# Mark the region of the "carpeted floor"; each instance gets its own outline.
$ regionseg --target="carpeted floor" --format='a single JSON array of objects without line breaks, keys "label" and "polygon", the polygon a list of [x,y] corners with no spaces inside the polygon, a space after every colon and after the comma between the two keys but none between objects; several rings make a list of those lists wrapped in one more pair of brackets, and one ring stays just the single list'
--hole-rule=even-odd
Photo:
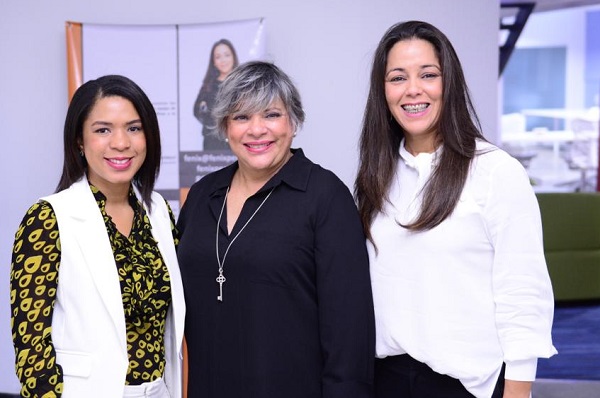
[{"label": "carpeted floor", "polygon": [[549,359],[539,359],[538,364],[537,378],[542,379],[596,380],[600,382],[600,302],[591,302],[568,304],[558,304],[555,309],[553,329],[553,342],[559,353]]},{"label": "carpeted floor", "polygon": [[565,380],[543,379],[539,379],[534,382],[532,392],[532,398],[596,398],[600,397],[600,381],[578,380]]}]

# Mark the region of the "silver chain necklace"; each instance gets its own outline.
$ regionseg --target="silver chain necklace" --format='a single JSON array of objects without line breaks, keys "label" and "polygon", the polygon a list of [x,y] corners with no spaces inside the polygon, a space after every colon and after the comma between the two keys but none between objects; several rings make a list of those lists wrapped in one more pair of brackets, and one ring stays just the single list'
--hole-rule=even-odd
[{"label": "silver chain necklace", "polygon": [[220,213],[218,219],[216,229],[216,254],[218,265],[218,270],[219,274],[217,278],[216,277],[216,282],[219,283],[219,294],[216,299],[221,302],[223,301],[223,284],[226,280],[223,273],[225,260],[230,248],[234,242],[258,212],[268,199],[274,191],[275,187],[273,187],[265,198],[247,221],[230,242],[227,247],[222,260],[220,259],[219,254],[219,229],[221,222],[222,217],[225,207],[230,188],[228,186],[226,193]]}]

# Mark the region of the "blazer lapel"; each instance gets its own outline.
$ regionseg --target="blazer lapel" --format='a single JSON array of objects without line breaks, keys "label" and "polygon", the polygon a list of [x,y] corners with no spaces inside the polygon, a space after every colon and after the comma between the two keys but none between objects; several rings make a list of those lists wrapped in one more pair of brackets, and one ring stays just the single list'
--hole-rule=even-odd
[{"label": "blazer lapel", "polygon": [[[161,196],[154,194],[152,196],[152,213],[144,206],[150,219],[152,235],[157,242],[159,249],[167,267],[170,276],[170,280],[172,301],[172,307],[177,348],[178,353],[181,352],[181,343],[183,339],[183,328],[185,320],[185,313],[186,309],[185,305],[183,288],[171,227],[171,222],[166,204]],[[141,197],[137,189],[135,189],[136,194]]]},{"label": "blazer lapel", "polygon": [[82,257],[92,276],[98,293],[102,299],[111,318],[121,342],[123,349],[127,350],[125,320],[121,289],[116,265],[112,248],[102,216],[95,199],[89,187],[86,178],[74,184],[73,188],[76,194],[72,196],[73,201],[72,205],[74,209],[73,216],[78,226],[77,240],[82,253]]}]

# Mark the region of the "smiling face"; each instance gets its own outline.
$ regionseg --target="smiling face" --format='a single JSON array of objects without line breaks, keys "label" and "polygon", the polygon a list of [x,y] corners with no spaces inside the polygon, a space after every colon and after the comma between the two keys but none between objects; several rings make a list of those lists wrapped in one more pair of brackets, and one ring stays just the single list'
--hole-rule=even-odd
[{"label": "smiling face", "polygon": [[136,110],[131,102],[123,97],[115,96],[100,98],[95,104],[83,124],[83,139],[81,144],[88,166],[87,172],[89,181],[105,194],[117,190],[129,189],[129,185],[144,162],[146,155],[146,140],[141,120]]},{"label": "smiling face", "polygon": [[219,77],[220,80],[224,79],[233,69],[234,65],[234,58],[233,53],[231,49],[228,45],[224,44],[220,44],[215,47],[213,54],[213,62],[220,74]]},{"label": "smiling face", "polygon": [[240,172],[252,174],[260,178],[267,179],[274,175],[287,161],[291,156],[290,148],[292,143],[294,131],[288,113],[282,101],[278,98],[262,111],[253,114],[235,113],[228,117],[226,134],[232,151],[238,159]]},{"label": "smiling face", "polygon": [[433,46],[427,41],[419,39],[411,39],[397,42],[391,49],[388,54],[385,78],[385,94],[387,103],[392,115],[405,131],[406,147],[412,152],[431,152],[435,150],[436,134],[434,127],[441,112],[443,87],[441,67]]}]

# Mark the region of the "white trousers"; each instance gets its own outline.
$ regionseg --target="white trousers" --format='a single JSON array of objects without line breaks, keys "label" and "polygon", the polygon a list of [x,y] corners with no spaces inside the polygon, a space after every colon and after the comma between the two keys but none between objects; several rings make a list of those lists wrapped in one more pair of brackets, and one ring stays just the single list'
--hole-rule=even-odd
[{"label": "white trousers", "polygon": [[125,385],[124,391],[123,398],[170,398],[170,396],[163,378],[160,378],[152,382],[144,383],[140,385]]}]

